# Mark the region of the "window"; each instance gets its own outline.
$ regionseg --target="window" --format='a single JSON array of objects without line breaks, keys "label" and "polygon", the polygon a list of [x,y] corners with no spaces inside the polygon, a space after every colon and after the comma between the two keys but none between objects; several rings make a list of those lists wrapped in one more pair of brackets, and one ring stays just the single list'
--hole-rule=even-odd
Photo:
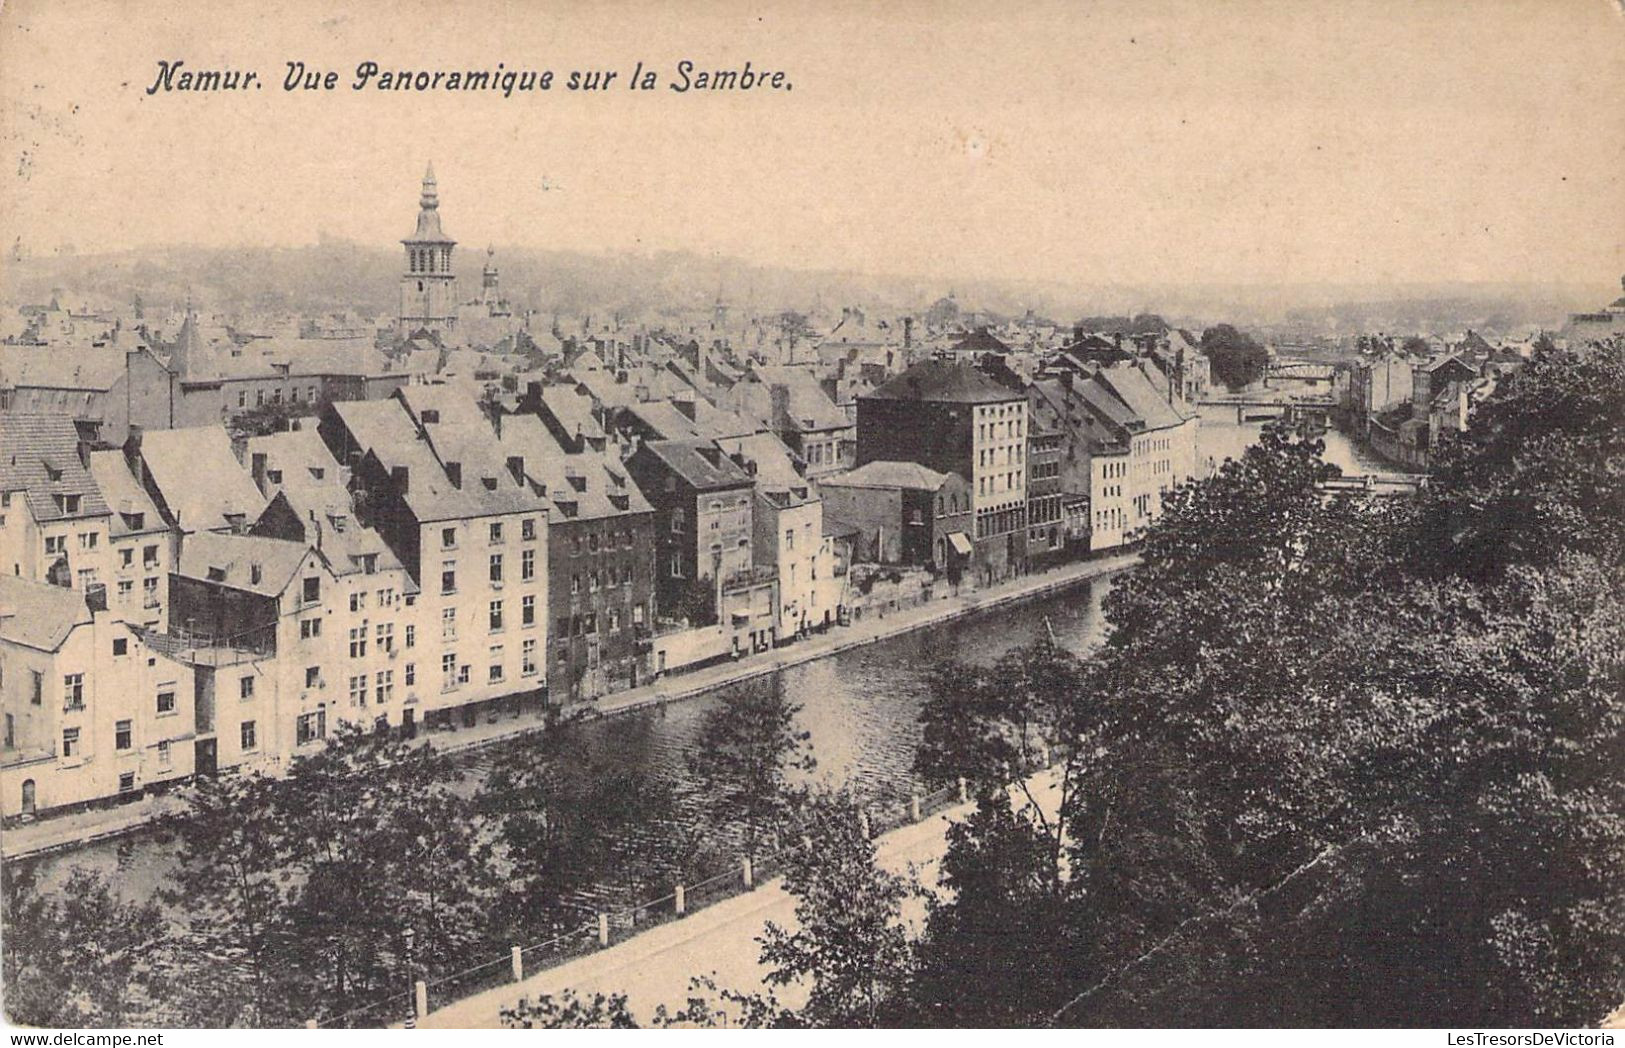
[{"label": "window", "polygon": [[524,640],[522,644],[522,657],[521,672],[522,676],[529,676],[538,673],[538,667],[535,660],[537,646],[537,641],[533,638]]},{"label": "window", "polygon": [[794,528],[785,530],[785,545],[787,551],[794,551]]},{"label": "window", "polygon": [[240,699],[244,701],[251,700],[254,696],[254,676],[244,676],[240,678]]},{"label": "window", "polygon": [[128,793],[134,791],[136,783],[136,774],[132,771],[120,773],[118,789],[120,793]]},{"label": "window", "polygon": [[534,518],[528,518],[521,521],[521,537],[523,541],[533,541],[536,537],[536,522]]},{"label": "window", "polygon": [[375,696],[377,704],[385,704],[393,699],[393,670],[383,670],[377,672],[375,679]]},{"label": "window", "polygon": [[45,551],[46,555],[57,555],[65,552],[65,537],[59,536],[46,536],[44,543]]},{"label": "window", "polygon": [[364,706],[366,702],[368,678],[366,674],[349,676],[349,695],[352,706]]},{"label": "window", "polygon": [[683,563],[678,559],[673,559],[670,565],[670,575],[674,578],[683,578],[684,574]]},{"label": "window", "polygon": [[572,555],[577,556],[581,554],[583,550],[583,543],[582,538],[578,533],[572,537]]},{"label": "window", "polygon": [[404,669],[404,685],[410,688],[415,685],[415,663],[406,663]]},{"label": "window", "polygon": [[365,657],[367,646],[367,626],[362,626],[349,629],[349,654],[351,658]]},{"label": "window", "polygon": [[321,635],[322,622],[319,618],[303,619],[300,624],[300,632],[301,638],[306,640],[315,638]]},{"label": "window", "polygon": [[143,606],[149,609],[159,607],[158,592],[159,579],[155,577],[148,577],[143,580]]},{"label": "window", "polygon": [[521,607],[521,625],[527,627],[535,625],[535,595],[527,595],[522,598]]},{"label": "window", "polygon": [[444,690],[450,690],[456,687],[456,653],[445,653],[442,658],[443,686]]},{"label": "window", "polygon": [[120,580],[117,584],[117,595],[118,599],[121,603],[128,602],[133,593],[133,581],[129,580]]},{"label": "window", "polygon": [[37,706],[42,705],[43,689],[43,674],[39,671],[32,671],[32,687],[31,704]]},{"label": "window", "polygon": [[319,602],[321,598],[321,580],[319,576],[304,578],[303,583],[303,600],[306,604]]},{"label": "window", "polygon": [[593,553],[598,552],[600,545],[600,539],[598,534],[595,533],[589,536],[589,551]]},{"label": "window", "polygon": [[571,577],[571,585],[570,590],[572,594],[578,594],[580,591],[580,585],[581,579],[579,574],[573,574]]},{"label": "window", "polygon": [[80,728],[67,728],[63,732],[62,756],[66,758],[80,755]]},{"label": "window", "polygon": [[133,736],[132,720],[118,720],[115,725],[115,750],[122,751],[131,749]]},{"label": "window", "polygon": [[171,742],[168,740],[161,740],[157,745],[157,759],[159,767],[164,768],[170,767],[172,762],[171,747]]},{"label": "window", "polygon": [[63,676],[64,710],[80,710],[84,709],[83,690],[83,674],[71,674]]},{"label": "window", "polygon": [[381,623],[376,625],[375,638],[378,649],[386,654],[394,651],[393,636],[393,623]]},{"label": "window", "polygon": [[489,559],[489,569],[490,581],[493,583],[501,583],[503,580],[503,556],[500,554],[492,554]]},{"label": "window", "polygon": [[503,525],[499,522],[494,522],[489,525],[489,539],[492,544],[503,542]]},{"label": "window", "polygon": [[156,696],[156,715],[161,716],[176,714],[176,692],[173,685],[167,685],[160,688]]},{"label": "window", "polygon": [[442,549],[452,549],[456,547],[456,527],[444,527],[441,533]]},{"label": "window", "polygon": [[115,638],[112,643],[112,654],[115,656],[123,656],[127,654],[128,646],[128,642],[127,638]]},{"label": "window", "polygon": [[671,509],[671,531],[674,533],[682,533],[685,528],[685,513],[681,507]]},{"label": "window", "polygon": [[451,595],[456,593],[456,566],[454,561],[448,561],[443,563],[441,579],[441,589],[442,595]]},{"label": "window", "polygon": [[310,666],[305,668],[305,682],[304,687],[307,689],[315,689],[319,687],[320,683],[320,668],[316,666]]},{"label": "window", "polygon": [[455,640],[457,635],[456,608],[443,608],[442,617],[442,640]]},{"label": "window", "polygon": [[504,676],[503,657],[503,645],[495,645],[490,648],[490,663],[488,673],[489,682],[494,683],[502,681]]},{"label": "window", "polygon": [[620,616],[617,610],[612,609],[609,613],[609,632],[617,632],[620,628]]},{"label": "window", "polygon": [[313,710],[309,713],[301,713],[298,720],[294,722],[294,736],[301,747],[327,737],[327,710]]},{"label": "window", "polygon": [[491,632],[500,632],[503,628],[503,602],[499,600],[492,600],[489,605],[489,627]]},{"label": "window", "polygon": [[404,647],[411,648],[415,646],[415,624],[408,624],[405,626],[404,639]]},{"label": "window", "polygon": [[535,576],[535,549],[524,549],[521,554],[521,581],[532,581]]},{"label": "window", "polygon": [[350,594],[349,601],[350,612],[358,612],[364,610],[366,603],[366,595],[363,591]]},{"label": "window", "polygon": [[378,606],[382,608],[392,607],[395,602],[395,591],[391,588],[385,588],[378,591],[377,596]]},{"label": "window", "polygon": [[589,576],[589,590],[592,592],[597,592],[600,584],[600,577],[598,571],[592,571]]},{"label": "window", "polygon": [[79,545],[82,550],[95,550],[98,546],[98,535],[93,532],[79,534]]},{"label": "window", "polygon": [[249,720],[240,723],[240,749],[244,752],[249,752],[257,749],[257,734],[255,721]]},{"label": "window", "polygon": [[642,604],[638,604],[633,607],[632,611],[634,625],[642,625],[644,621],[644,609]]}]

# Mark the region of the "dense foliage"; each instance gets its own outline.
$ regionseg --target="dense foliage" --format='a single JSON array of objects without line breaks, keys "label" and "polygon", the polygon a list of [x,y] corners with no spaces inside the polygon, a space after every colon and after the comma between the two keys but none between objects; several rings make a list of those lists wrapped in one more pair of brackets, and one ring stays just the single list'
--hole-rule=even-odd
[{"label": "dense foliage", "polygon": [[1209,359],[1213,377],[1234,391],[1257,381],[1263,376],[1268,357],[1267,351],[1249,335],[1228,324],[1220,324],[1203,331],[1199,347]]},{"label": "dense foliage", "polygon": [[[1120,580],[1105,605],[1112,632],[1100,653],[1067,669],[1079,679],[1048,699],[1044,721],[1069,786],[1061,803],[1065,861],[1058,891],[1048,892],[1047,826],[990,785],[1013,770],[1007,741],[1032,732],[1034,705],[1022,661],[1069,661],[1043,645],[986,673],[945,671],[926,713],[925,768],[943,773],[989,769],[979,813],[955,831],[944,868],[951,891],[917,948],[920,980],[892,1003],[896,1022],[1182,1025],[1564,1025],[1594,1023],[1620,1001],[1625,969],[1625,534],[1625,361],[1619,343],[1576,350],[1544,349],[1475,411],[1470,432],[1419,500],[1372,503],[1327,497],[1316,486],[1328,473],[1317,443],[1277,429],[1214,477],[1174,493],[1145,543],[1142,568]],[[1020,954],[999,938],[1007,928],[1021,929]]]}]

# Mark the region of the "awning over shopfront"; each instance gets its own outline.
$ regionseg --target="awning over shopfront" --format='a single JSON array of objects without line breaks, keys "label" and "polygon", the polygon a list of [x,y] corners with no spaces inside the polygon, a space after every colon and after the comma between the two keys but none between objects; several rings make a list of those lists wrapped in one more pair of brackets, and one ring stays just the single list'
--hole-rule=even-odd
[{"label": "awning over shopfront", "polygon": [[969,557],[972,553],[972,544],[964,532],[953,532],[948,535],[948,541],[955,552],[962,556]]}]

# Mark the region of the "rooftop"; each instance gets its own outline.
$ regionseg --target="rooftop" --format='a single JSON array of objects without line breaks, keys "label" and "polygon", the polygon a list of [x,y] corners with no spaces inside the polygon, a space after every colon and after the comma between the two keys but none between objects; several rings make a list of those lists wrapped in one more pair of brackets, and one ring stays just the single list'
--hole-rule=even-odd
[{"label": "rooftop", "polygon": [[970,364],[938,360],[926,360],[915,365],[878,388],[863,399],[958,403],[1001,403],[1024,400],[1022,395],[1003,386]]},{"label": "rooftop", "polygon": [[79,437],[73,421],[65,415],[0,413],[0,492],[25,491],[29,508],[35,520],[40,522],[107,514],[108,508],[91,474],[79,457]]},{"label": "rooftop", "polygon": [[81,592],[7,575],[0,575],[0,639],[42,651],[56,651],[75,626],[92,622],[92,617]]}]

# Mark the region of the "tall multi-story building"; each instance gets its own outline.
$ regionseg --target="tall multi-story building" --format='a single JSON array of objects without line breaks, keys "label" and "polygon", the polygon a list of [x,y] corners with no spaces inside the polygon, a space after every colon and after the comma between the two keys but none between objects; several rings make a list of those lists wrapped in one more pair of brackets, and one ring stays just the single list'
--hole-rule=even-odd
[{"label": "tall multi-story building", "polygon": [[1024,394],[1000,384],[969,364],[930,359],[919,363],[858,400],[857,465],[877,461],[915,462],[942,473],[955,472],[968,479],[975,517],[974,572],[982,582],[1002,578],[1023,569],[1026,555],[1027,501],[1027,402]]},{"label": "tall multi-story building", "polygon": [[[439,712],[460,706],[465,723],[474,722],[475,705],[527,694],[544,695],[546,667],[539,655],[548,630],[547,615],[548,500],[530,485],[522,455],[503,455],[490,427],[469,398],[466,405],[414,386],[388,401],[333,403],[323,414],[318,430],[337,460],[348,466],[362,521],[375,528],[420,590],[416,605],[421,626],[418,640],[434,683],[424,686],[426,712],[437,720],[450,716]],[[404,398],[415,393],[419,398],[412,407]]]},{"label": "tall multi-story building", "polygon": [[0,567],[5,574],[80,590],[104,584],[109,577],[109,509],[89,469],[88,446],[81,442],[72,420],[62,415],[0,413],[0,556]]},{"label": "tall multi-story building", "polygon": [[731,623],[735,613],[753,623],[766,611],[766,621],[748,631],[748,642],[754,650],[771,645],[773,637],[772,616],[777,573],[771,568],[757,569],[753,552],[755,483],[749,473],[713,442],[663,440],[643,444],[626,463],[637,485],[655,509],[657,593],[662,615],[702,624]]},{"label": "tall multi-story building", "polygon": [[503,452],[521,459],[530,485],[549,501],[547,561],[533,568],[547,573],[549,609],[545,652],[550,699],[555,702],[577,701],[639,684],[649,675],[647,659],[655,614],[655,512],[618,459],[583,442],[569,455],[557,442],[556,432],[535,414],[513,414],[498,419]]}]

